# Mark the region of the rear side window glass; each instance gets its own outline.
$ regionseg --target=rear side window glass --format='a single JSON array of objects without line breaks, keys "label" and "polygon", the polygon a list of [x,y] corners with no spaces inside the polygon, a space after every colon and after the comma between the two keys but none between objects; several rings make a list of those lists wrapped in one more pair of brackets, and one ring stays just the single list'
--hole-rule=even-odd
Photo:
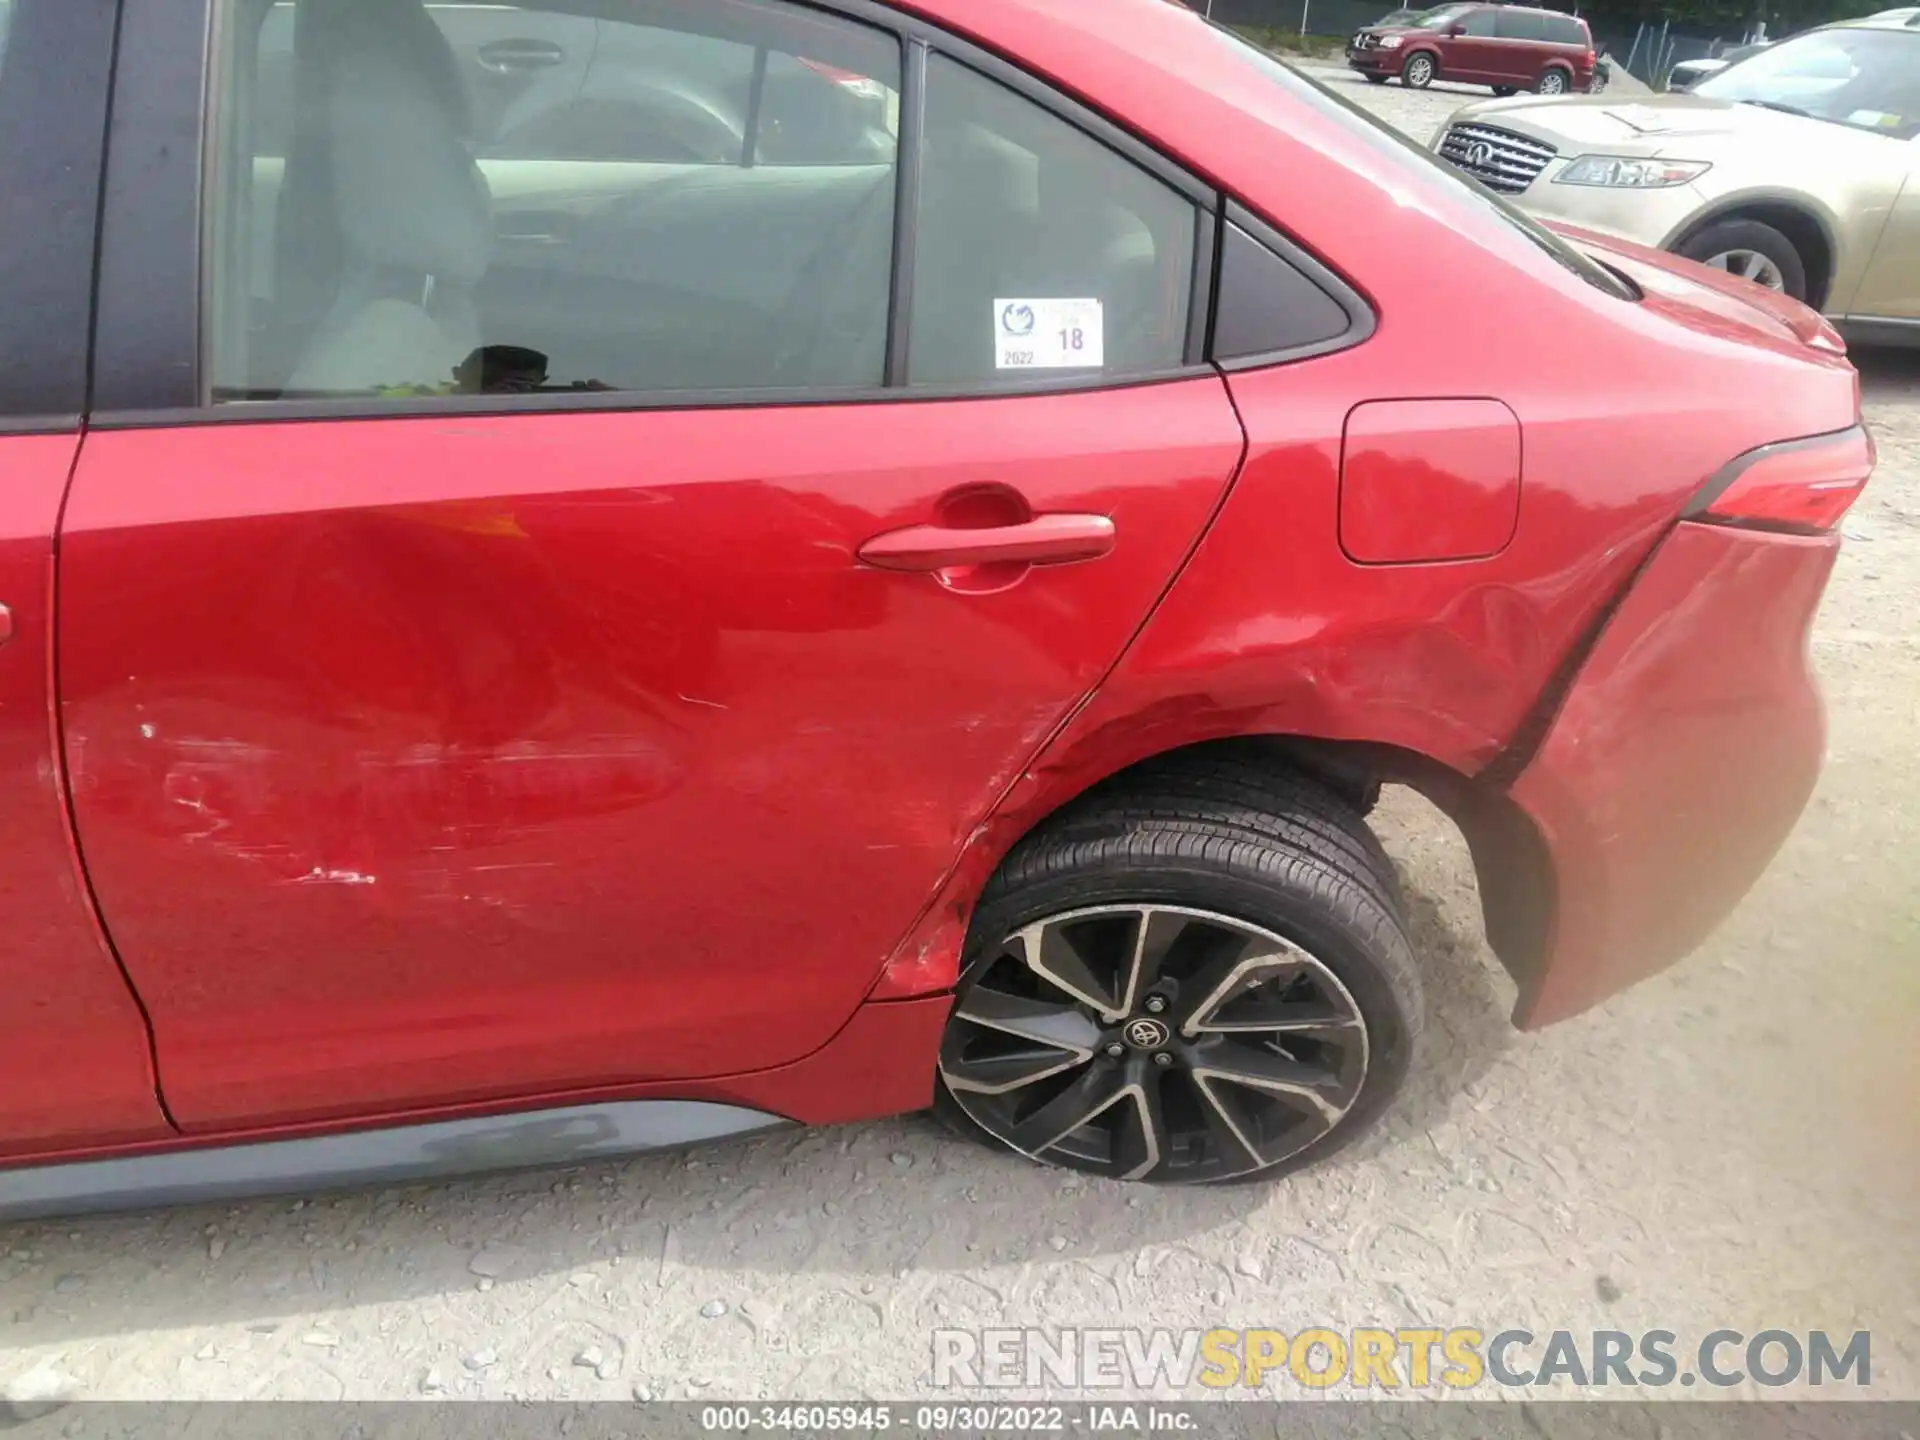
[{"label": "rear side window glass", "polygon": [[1549,15],[1547,19],[1548,34],[1547,38],[1557,43],[1579,46],[1585,46],[1588,42],[1587,32],[1579,20],[1561,15]]},{"label": "rear side window glass", "polygon": [[13,0],[0,0],[0,72],[3,72],[7,48],[7,43],[11,28]]},{"label": "rear side window glass", "polygon": [[953,60],[934,54],[928,65],[925,136],[909,347],[909,382],[921,386],[1029,385],[1037,378],[1125,378],[1175,370],[1184,363],[1198,217],[1194,202],[1092,136],[1012,90]]},{"label": "rear side window glass", "polygon": [[1469,12],[1464,18],[1463,31],[1468,37],[1493,37],[1499,33],[1497,12],[1489,9]]},{"label": "rear side window glass", "polygon": [[1497,34],[1502,38],[1535,41],[1547,38],[1547,17],[1535,11],[1517,10],[1504,10],[1497,12],[1498,24]]},{"label": "rear side window glass", "polygon": [[589,15],[577,4],[421,4],[414,0],[231,0],[221,16],[224,56],[214,78],[215,166],[209,209],[205,350],[214,401],[370,395],[863,388],[884,383],[893,250],[901,60],[893,36],[780,0],[732,0],[726,7],[611,0]]}]

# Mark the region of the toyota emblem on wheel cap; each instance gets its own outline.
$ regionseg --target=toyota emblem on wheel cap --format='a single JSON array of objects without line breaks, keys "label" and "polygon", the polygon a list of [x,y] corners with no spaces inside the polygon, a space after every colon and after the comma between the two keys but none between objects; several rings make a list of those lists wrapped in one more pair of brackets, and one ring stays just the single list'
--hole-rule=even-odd
[{"label": "toyota emblem on wheel cap", "polygon": [[1147,1050],[1157,1049],[1165,1045],[1170,1037],[1169,1029],[1165,1024],[1152,1018],[1140,1017],[1128,1023],[1124,1031],[1125,1038],[1129,1044],[1138,1049]]}]

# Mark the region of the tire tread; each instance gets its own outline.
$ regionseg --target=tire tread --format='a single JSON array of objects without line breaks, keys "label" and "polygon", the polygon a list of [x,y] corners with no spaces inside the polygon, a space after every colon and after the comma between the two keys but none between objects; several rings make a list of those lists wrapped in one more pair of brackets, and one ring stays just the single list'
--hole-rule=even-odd
[{"label": "tire tread", "polygon": [[[1240,1180],[1270,1177],[1329,1155],[1360,1134],[1389,1102],[1419,1046],[1425,1021],[1422,990],[1393,863],[1354,805],[1310,775],[1276,762],[1271,750],[1225,745],[1185,752],[1137,768],[1088,793],[1014,847],[986,888],[975,913],[962,976],[991,957],[1003,937],[1040,914],[1120,901],[1135,884],[1158,895],[1185,890],[1239,897],[1244,919],[1286,930],[1286,915],[1337,938],[1352,987],[1356,962],[1376,973],[1362,987],[1391,1013],[1393,1042],[1347,1122],[1297,1155]],[[998,1148],[999,1143],[968,1119],[941,1084],[935,1110],[951,1127]]]}]

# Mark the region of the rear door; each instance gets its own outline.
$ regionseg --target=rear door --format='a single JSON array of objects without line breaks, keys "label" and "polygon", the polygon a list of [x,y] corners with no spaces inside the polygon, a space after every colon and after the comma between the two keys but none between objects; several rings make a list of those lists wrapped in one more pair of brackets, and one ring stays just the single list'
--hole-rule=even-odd
[{"label": "rear door", "polygon": [[[1904,144],[1908,173],[1903,188],[1888,217],[1867,270],[1850,307],[1856,316],[1900,322],[1890,339],[1920,340],[1920,135]],[[1914,327],[1911,337],[1898,332],[1908,327]],[[1891,153],[1896,149],[1890,144],[1884,147]],[[1913,47],[1920,52],[1920,40]]]},{"label": "rear door", "polygon": [[0,855],[0,1158],[169,1134],[155,1096],[147,1035],[136,1004],[97,927],[67,822],[65,778],[54,739],[59,729],[50,694],[55,524],[80,445],[95,221],[98,209],[114,5],[108,0],[0,0],[0,196],[5,196],[7,223],[0,227]]},{"label": "rear door", "polygon": [[206,214],[198,211],[201,57],[177,0],[127,0],[113,158],[140,182],[106,206],[96,420],[62,529],[63,683],[80,837],[116,941],[152,1017],[164,1093],[183,1128],[208,1129],[737,1072],[802,1057],[843,1025],[994,801],[1106,670],[1169,582],[1239,462],[1242,434],[1219,377],[1199,364],[1212,196],[1092,117],[958,43],[910,44],[872,24],[774,0],[717,7],[647,0],[606,7],[602,23],[736,47],[744,92],[695,73],[664,77],[752,134],[757,76],[794,64],[868,108],[866,143],[664,160],[636,113],[661,113],[658,77],[635,68],[629,106],[582,111],[564,149],[506,158],[460,149],[461,118],[413,67],[438,63],[417,0],[332,9],[334,57],[283,168],[254,142],[251,7],[219,5]]},{"label": "rear door", "polygon": [[1498,39],[1489,52],[1489,73],[1499,83],[1530,89],[1539,77],[1547,51],[1547,17],[1538,11],[1519,9],[1501,9],[1495,13]]},{"label": "rear door", "polygon": [[1497,38],[1497,11],[1491,8],[1471,10],[1461,18],[1462,34],[1443,41],[1442,78],[1485,83],[1498,79],[1503,73],[1500,55],[1501,46]]}]

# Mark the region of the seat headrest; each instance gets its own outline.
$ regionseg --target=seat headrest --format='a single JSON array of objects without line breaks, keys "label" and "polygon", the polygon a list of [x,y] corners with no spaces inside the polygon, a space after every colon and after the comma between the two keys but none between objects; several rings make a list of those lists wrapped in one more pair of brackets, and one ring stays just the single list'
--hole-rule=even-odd
[{"label": "seat headrest", "polygon": [[316,10],[325,19],[326,83],[325,119],[336,216],[349,253],[360,262],[468,285],[479,280],[487,268],[492,236],[491,200],[486,182],[467,147],[468,107],[451,47],[418,0],[354,0]]}]

